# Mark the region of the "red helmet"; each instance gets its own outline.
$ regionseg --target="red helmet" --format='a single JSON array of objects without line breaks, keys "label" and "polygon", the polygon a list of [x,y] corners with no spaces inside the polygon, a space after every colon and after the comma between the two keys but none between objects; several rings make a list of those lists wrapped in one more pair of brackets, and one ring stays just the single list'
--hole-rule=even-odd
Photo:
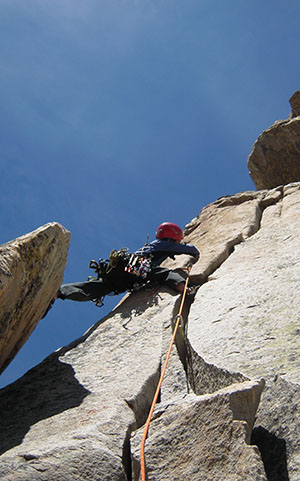
[{"label": "red helmet", "polygon": [[183,232],[181,228],[177,225],[173,223],[169,222],[165,222],[161,224],[160,224],[156,231],[156,238],[158,239],[162,239],[169,238],[175,240],[182,240],[183,238]]}]

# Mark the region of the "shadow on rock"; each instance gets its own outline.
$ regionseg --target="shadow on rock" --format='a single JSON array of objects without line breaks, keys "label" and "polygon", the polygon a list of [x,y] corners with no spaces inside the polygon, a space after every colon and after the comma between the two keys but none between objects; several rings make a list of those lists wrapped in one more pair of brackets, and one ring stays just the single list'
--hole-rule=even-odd
[{"label": "shadow on rock", "polygon": [[160,292],[167,292],[178,295],[172,291],[158,285],[152,284],[151,287],[144,287],[137,291],[127,295],[124,299],[127,303],[121,301],[122,307],[122,311],[120,311],[121,318],[127,320],[127,324],[133,317],[144,313],[146,309],[159,305],[159,300],[161,299]]},{"label": "shadow on rock", "polygon": [[268,481],[289,481],[289,477],[288,473],[287,464],[286,443],[284,439],[279,438],[265,429],[261,426],[254,428],[251,439],[251,444],[255,444],[259,448],[264,465]]},{"label": "shadow on rock", "polygon": [[0,423],[1,427],[0,442],[0,454],[20,444],[32,425],[36,424],[39,421],[51,417],[71,408],[78,407],[90,392],[81,386],[75,377],[73,367],[60,361],[57,353],[51,355],[36,367],[27,372],[24,376],[12,384],[0,390]]}]

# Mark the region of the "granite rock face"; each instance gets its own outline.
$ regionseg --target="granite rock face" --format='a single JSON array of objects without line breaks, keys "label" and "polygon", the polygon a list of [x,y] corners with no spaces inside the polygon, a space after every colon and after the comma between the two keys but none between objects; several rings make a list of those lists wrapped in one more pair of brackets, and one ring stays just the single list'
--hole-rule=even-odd
[{"label": "granite rock face", "polygon": [[257,189],[270,189],[278,186],[300,181],[300,92],[296,91],[290,99],[291,113],[288,120],[276,121],[271,127],[267,129],[259,136],[254,144],[248,159],[248,166],[251,177]]},{"label": "granite rock face", "polygon": [[[265,458],[266,468],[270,472],[268,480],[285,480],[296,481],[300,476],[299,466],[300,454],[298,439],[300,423],[298,412],[300,359],[299,315],[298,308],[300,300],[299,248],[300,220],[300,183],[279,187],[276,192],[281,193],[271,205],[263,206],[265,198],[260,201],[261,216],[257,232],[236,246],[228,259],[209,277],[207,282],[199,289],[189,314],[188,331],[188,338],[194,351],[208,362],[231,371],[238,371],[248,378],[263,377],[267,380],[267,388],[262,397],[259,420],[262,437],[267,444],[273,435],[274,445]],[[278,455],[278,436],[283,440],[281,456]],[[264,192],[260,191],[256,194],[258,199]]]},{"label": "granite rock face", "polygon": [[[296,481],[300,480],[299,423],[299,353],[300,345],[298,309],[300,276],[297,269],[300,253],[299,242],[300,182],[267,190],[246,192],[222,198],[204,208],[185,228],[185,241],[196,245],[203,254],[192,270],[191,281],[199,286],[194,296],[187,296],[182,318],[146,443],[146,462],[149,480],[205,479],[209,481],[222,480]],[[165,288],[144,290],[126,296],[116,308],[78,340],[54,353],[20,379],[0,391],[0,481],[94,480],[127,481],[137,480],[139,476],[139,444],[142,428],[147,417],[168,347],[181,297]],[[166,265],[180,269],[188,260],[183,256]]]},{"label": "granite rock face", "polygon": [[[298,184],[293,192],[291,187],[283,187],[281,200],[265,209],[262,214],[260,228],[256,234],[236,246],[232,254],[208,280],[198,292],[189,316],[189,338],[194,348],[203,354],[206,360],[219,364],[219,358],[223,367],[242,372],[246,376],[273,376],[278,373],[287,380],[300,383],[300,353],[299,318],[297,307],[300,302],[299,242],[300,230],[300,192]],[[206,331],[210,330],[210,337],[200,336],[198,328],[199,322]]]},{"label": "granite rock face", "polygon": [[248,159],[248,166],[251,177],[257,189],[270,189],[280,185],[300,181],[300,118],[296,117],[286,121],[277,121],[271,127],[267,129],[259,136],[254,145]]},{"label": "granite rock face", "polygon": [[[234,481],[250,479],[254,481],[267,481],[265,470],[258,449],[246,443],[254,423],[254,417],[263,387],[263,382],[246,382],[242,384],[234,384],[229,387],[212,394],[200,396],[188,395],[183,399],[175,400],[165,405],[160,406],[154,416],[147,441],[147,447],[145,453],[147,461],[146,467],[147,481],[158,481],[167,480],[180,481],[186,479],[193,481],[204,480],[217,481],[221,479]],[[133,481],[139,481],[140,473],[139,451],[140,437],[139,432],[133,439],[134,454],[133,471]]]},{"label": "granite rock face", "polygon": [[5,369],[26,341],[45,312],[51,300],[62,282],[67,256],[70,234],[64,227],[57,223],[50,223],[30,233],[0,246],[0,373]]},{"label": "granite rock face", "polygon": [[[162,360],[171,336],[171,327],[178,308],[178,296],[162,288],[159,292],[143,291],[128,297],[109,315],[92,328],[80,339],[50,356],[42,363],[30,371],[18,381],[0,391],[1,445],[0,479],[10,481],[40,481],[56,479],[68,480],[132,480],[130,437],[132,433],[144,424],[152,401],[160,373]],[[187,394],[187,381],[183,363],[174,349],[161,394],[161,399],[169,403],[172,398],[184,398]],[[263,384],[259,383],[251,402],[245,406],[236,396],[236,412],[243,411],[243,420],[247,419],[252,424]],[[240,375],[215,368],[215,385],[217,390],[231,385]],[[242,434],[236,438],[236,450],[242,441],[244,446],[246,435],[243,428]],[[202,373],[211,372],[211,366],[201,360]],[[245,385],[241,390],[249,391],[249,386]]]},{"label": "granite rock face", "polygon": [[[143,424],[150,406],[159,376],[164,338],[170,334],[170,326],[178,296],[162,291],[158,293],[141,292],[127,298],[113,313],[102,320],[75,343],[53,354],[40,365],[30,371],[18,381],[0,391],[1,447],[0,480],[55,480],[126,480],[131,478],[130,443],[130,433]],[[173,369],[177,382],[169,384],[168,395],[172,396],[171,389],[180,389],[180,384],[185,385],[184,371],[175,358]]]},{"label": "granite rock face", "polygon": [[253,431],[251,442],[255,444],[259,447],[264,463],[268,479],[286,481],[299,479],[300,465],[300,448],[299,444],[300,434],[299,412],[300,398],[299,384],[295,384],[284,380],[280,376],[275,376],[268,384],[264,393],[264,397],[257,414],[256,426]]}]

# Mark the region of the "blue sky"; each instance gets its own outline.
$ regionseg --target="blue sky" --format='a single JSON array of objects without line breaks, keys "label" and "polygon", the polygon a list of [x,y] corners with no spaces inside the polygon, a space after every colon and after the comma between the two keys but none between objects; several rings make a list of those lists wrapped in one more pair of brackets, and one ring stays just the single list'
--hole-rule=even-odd
[{"label": "blue sky", "polygon": [[[247,158],[258,135],[276,120],[288,117],[290,109],[288,99],[300,86],[300,43],[299,38],[300,6],[298,1],[256,0],[249,2],[238,0],[25,0],[0,0],[0,201],[1,243],[11,240],[51,221],[58,221],[71,231],[71,244],[64,282],[85,280],[90,273],[88,263],[91,258],[106,257],[112,249],[127,246],[134,250],[144,243],[149,233],[151,239],[158,223],[168,220],[183,226],[199,213],[201,208],[221,196],[254,189],[247,168]],[[117,299],[109,298],[100,311],[93,305],[58,301],[0,379],[0,387],[12,382],[54,350],[77,338],[112,308]]]}]

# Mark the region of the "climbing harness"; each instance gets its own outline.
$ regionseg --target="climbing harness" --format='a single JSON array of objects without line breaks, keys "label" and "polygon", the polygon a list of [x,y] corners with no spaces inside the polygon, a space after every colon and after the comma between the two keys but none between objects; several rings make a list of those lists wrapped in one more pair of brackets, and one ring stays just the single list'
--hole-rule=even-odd
[{"label": "climbing harness", "polygon": [[[119,250],[112,250],[109,256],[109,259],[99,259],[98,263],[95,259],[90,261],[89,266],[90,268],[94,269],[96,276],[89,276],[88,281],[97,280],[101,278],[105,278],[112,270],[117,268],[129,274],[136,276],[137,280],[130,289],[125,289],[130,292],[140,290],[147,282],[147,277],[151,271],[152,261],[151,257],[140,255],[130,253],[128,248],[126,247]],[[98,307],[102,307],[105,296],[103,296],[93,300],[97,308]],[[119,294],[125,291],[114,291],[113,295]],[[141,253],[148,242],[147,240],[141,251]]]},{"label": "climbing harness", "polygon": [[124,270],[129,273],[137,276],[143,278],[141,279],[146,279],[151,270],[151,258],[141,257],[135,254],[132,254],[127,265]]},{"label": "climbing harness", "polygon": [[191,265],[187,269],[188,274],[185,283],[184,290],[182,296],[180,307],[178,313],[176,317],[176,321],[172,337],[166,357],[161,374],[154,396],[150,410],[146,421],[141,443],[140,453],[141,473],[141,481],[146,481],[145,456],[145,443],[148,433],[151,420],[155,407],[161,388],[161,387],[167,367],[171,352],[175,339],[179,326],[183,324],[182,312],[187,291],[188,287],[189,275],[191,269]]},{"label": "climbing harness", "polygon": [[135,254],[131,254],[131,256],[128,262],[128,264],[125,268],[125,271],[131,274],[133,274],[144,279],[146,279],[148,275],[151,271],[152,262],[152,258],[151,256],[147,256],[147,257],[143,255],[143,252],[149,241],[149,236],[147,236],[147,239],[144,245],[141,249],[141,254],[139,255]]}]

